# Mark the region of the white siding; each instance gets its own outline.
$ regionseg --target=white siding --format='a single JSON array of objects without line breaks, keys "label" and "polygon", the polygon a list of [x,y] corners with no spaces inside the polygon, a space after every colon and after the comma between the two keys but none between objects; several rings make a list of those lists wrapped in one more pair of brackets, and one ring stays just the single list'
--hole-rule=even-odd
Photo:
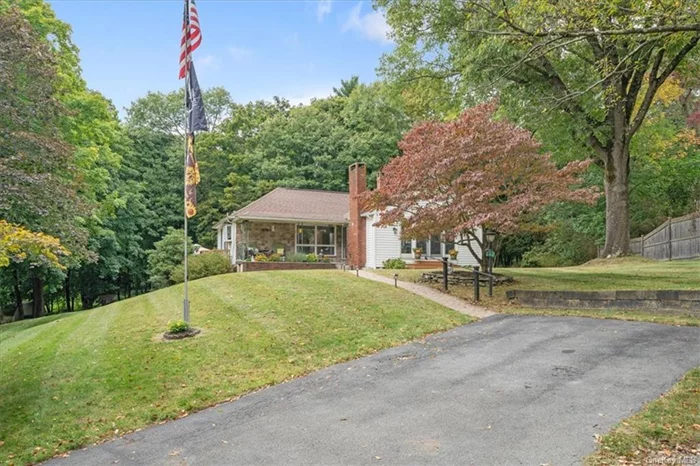
[{"label": "white siding", "polygon": [[[469,249],[466,245],[456,245],[457,252],[459,250],[457,261],[460,266],[472,266],[479,265],[478,261],[473,257]],[[481,250],[477,244],[473,243],[473,249],[477,254],[481,255]],[[481,229],[477,229],[477,236],[482,237],[482,233]]]},{"label": "white siding", "polygon": [[[401,254],[401,229],[398,225],[394,234],[394,227],[375,227],[373,224],[379,221],[379,214],[375,213],[366,216],[366,257],[365,268],[381,268],[385,260],[393,258],[402,258],[409,263],[413,263],[413,253],[404,255]],[[477,260],[473,257],[467,246],[459,245],[454,245],[458,252],[457,263],[461,266],[470,266],[479,265]],[[473,247],[477,254],[482,254],[480,249],[475,243]],[[483,236],[481,229],[477,229],[477,233],[479,237]],[[448,251],[444,251],[445,256]]]},{"label": "white siding", "polygon": [[372,227],[375,231],[375,268],[382,268],[384,260],[400,257],[400,238],[397,228],[397,233],[395,234],[392,227]]},{"label": "white siding", "polygon": [[370,268],[376,268],[375,261],[375,228],[371,225],[374,223],[373,216],[366,217],[366,258],[365,267]]},{"label": "white siding", "polygon": [[370,268],[381,268],[385,260],[400,257],[400,236],[397,231],[396,235],[392,227],[376,227],[372,225],[380,220],[378,215],[374,214],[367,216],[366,233],[366,246],[367,250],[365,267]]}]

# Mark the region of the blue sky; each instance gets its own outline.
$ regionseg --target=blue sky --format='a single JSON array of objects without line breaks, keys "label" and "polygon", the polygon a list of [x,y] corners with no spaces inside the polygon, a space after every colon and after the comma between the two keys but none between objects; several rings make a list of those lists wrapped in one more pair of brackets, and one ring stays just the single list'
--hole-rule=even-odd
[{"label": "blue sky", "polygon": [[[382,14],[373,10],[370,2],[331,0],[307,1],[230,0],[197,0],[203,36],[202,46],[195,52],[195,62],[201,87],[224,86],[239,103],[280,95],[295,103],[306,103],[313,97],[326,97],[340,81],[356,74],[364,82],[373,82],[380,56],[393,48],[387,37],[387,27]],[[90,88],[100,91],[123,113],[123,108],[148,91],[172,91],[182,84],[177,78],[183,3],[178,0],[50,0],[57,16],[72,25],[74,41],[80,49],[83,74]]]}]

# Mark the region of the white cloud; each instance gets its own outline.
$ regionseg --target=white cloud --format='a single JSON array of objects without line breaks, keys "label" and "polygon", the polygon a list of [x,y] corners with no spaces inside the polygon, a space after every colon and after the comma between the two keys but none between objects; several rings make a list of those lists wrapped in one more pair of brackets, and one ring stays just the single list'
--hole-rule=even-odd
[{"label": "white cloud", "polygon": [[308,105],[312,99],[319,98],[325,98],[329,96],[333,93],[333,86],[317,86],[319,87],[310,88],[288,93],[284,93],[281,95],[290,95],[287,98],[292,105]]},{"label": "white cloud", "polygon": [[316,14],[318,22],[322,22],[325,16],[331,13],[332,7],[332,0],[319,0],[317,7]]},{"label": "white cloud", "polygon": [[394,42],[389,37],[391,30],[384,16],[381,12],[374,10],[363,15],[362,10],[363,3],[361,2],[352,8],[346,21],[342,28],[342,32],[353,31],[359,32],[365,38],[387,44]]},{"label": "white cloud", "polygon": [[227,49],[229,53],[234,60],[239,61],[243,60],[249,57],[253,54],[252,50],[246,47],[238,46],[232,46]]},{"label": "white cloud", "polygon": [[211,55],[206,55],[199,58],[195,58],[195,63],[199,68],[206,69],[213,69],[215,70],[219,68],[218,60],[215,56],[210,54]]}]

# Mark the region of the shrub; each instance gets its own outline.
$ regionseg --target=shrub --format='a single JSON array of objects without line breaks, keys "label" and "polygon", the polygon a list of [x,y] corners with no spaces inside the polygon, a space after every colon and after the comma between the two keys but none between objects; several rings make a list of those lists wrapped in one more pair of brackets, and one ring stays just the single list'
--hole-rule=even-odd
[{"label": "shrub", "polygon": [[[227,255],[213,252],[205,254],[189,256],[188,261],[188,273],[191,280],[222,274],[228,273],[232,271],[230,260]],[[175,283],[181,283],[184,279],[184,265],[181,264],[173,270],[172,279]]]},{"label": "shrub", "polygon": [[172,322],[168,322],[168,333],[175,334],[183,333],[188,331],[190,329],[190,325],[184,321],[176,321]]},{"label": "shrub", "polygon": [[259,253],[254,256],[254,260],[257,262],[268,262],[269,260],[269,259],[265,254]]},{"label": "shrub", "polygon": [[391,258],[393,259],[388,259],[383,262],[383,268],[388,269],[405,269],[406,267],[406,262],[403,260],[399,258]]},{"label": "shrub", "polygon": [[318,262],[319,260],[317,255],[312,253],[306,255],[306,262]]},{"label": "shrub", "polygon": [[307,255],[305,254],[291,254],[286,257],[286,261],[289,262],[306,262]]},{"label": "shrub", "polygon": [[[170,228],[161,240],[154,243],[154,250],[147,251],[148,259],[148,269],[151,283],[154,288],[161,288],[174,283],[181,283],[184,279],[184,270],[180,265],[183,260],[183,245],[184,231]],[[189,254],[193,254],[194,250],[191,239],[188,236],[188,248]]]},{"label": "shrub", "polygon": [[268,257],[269,262],[278,262],[281,260],[281,256],[275,252]]},{"label": "shrub", "polygon": [[559,224],[547,237],[543,244],[534,247],[523,254],[522,263],[523,267],[557,267],[578,265],[595,258],[597,254],[597,248],[593,238],[583,233],[576,231],[571,225],[565,224]]}]

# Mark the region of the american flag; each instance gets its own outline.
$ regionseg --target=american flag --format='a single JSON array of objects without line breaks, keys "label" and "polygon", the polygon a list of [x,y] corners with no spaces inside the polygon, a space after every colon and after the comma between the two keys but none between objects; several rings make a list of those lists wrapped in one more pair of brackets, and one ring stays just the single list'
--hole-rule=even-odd
[{"label": "american flag", "polygon": [[179,79],[185,79],[191,59],[191,53],[195,51],[201,44],[202,38],[197,9],[195,4],[195,0],[185,0],[184,14],[181,43],[180,62]]}]

